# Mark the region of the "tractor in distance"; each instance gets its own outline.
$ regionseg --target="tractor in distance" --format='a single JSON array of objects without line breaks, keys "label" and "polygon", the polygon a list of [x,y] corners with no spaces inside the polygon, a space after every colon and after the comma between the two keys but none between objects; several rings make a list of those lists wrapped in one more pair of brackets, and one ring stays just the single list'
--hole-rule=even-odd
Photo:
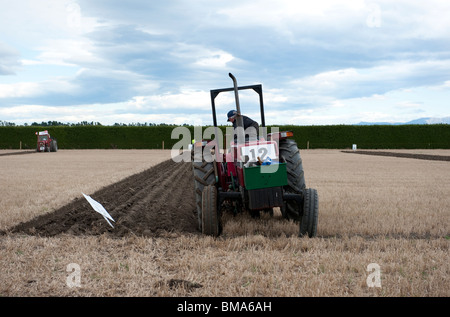
[{"label": "tractor in distance", "polygon": [[302,162],[297,144],[292,138],[293,133],[289,131],[276,132],[258,136],[256,140],[251,140],[245,135],[239,101],[239,90],[248,89],[254,90],[259,96],[261,119],[260,129],[266,129],[262,91],[262,85],[254,85],[238,87],[236,78],[230,73],[233,84],[232,88],[210,90],[214,128],[218,130],[215,105],[215,99],[219,93],[234,91],[236,107],[237,132],[231,140],[228,148],[224,150],[219,149],[217,139],[217,131],[215,140],[201,140],[194,143],[191,150],[196,202],[196,208],[199,229],[203,234],[218,237],[222,232],[222,225],[221,216],[223,207],[227,205],[234,213],[249,212],[252,216],[257,217],[263,212],[268,212],[273,215],[273,208],[279,207],[283,218],[299,223],[299,236],[315,237],[317,233],[318,217],[318,194],[316,189],[306,187]]},{"label": "tractor in distance", "polygon": [[39,152],[57,152],[58,148],[57,141],[55,138],[52,138],[47,130],[44,131],[36,132],[37,138],[37,144],[36,151]]}]

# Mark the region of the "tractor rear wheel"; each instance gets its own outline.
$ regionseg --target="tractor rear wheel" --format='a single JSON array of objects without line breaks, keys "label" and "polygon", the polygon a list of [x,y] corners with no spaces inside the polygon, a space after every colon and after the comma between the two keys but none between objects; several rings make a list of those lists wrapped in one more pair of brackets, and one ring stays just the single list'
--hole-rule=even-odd
[{"label": "tractor rear wheel", "polygon": [[304,201],[302,218],[300,224],[300,229],[299,236],[301,237],[307,235],[310,237],[315,237],[317,233],[318,215],[319,204],[318,201],[318,194],[316,189],[308,188],[303,191]]},{"label": "tractor rear wheel", "polygon": [[206,186],[215,184],[214,162],[208,162],[204,160],[200,162],[193,161],[194,188],[195,192],[196,202],[196,207],[198,222],[199,230],[202,231],[202,194],[203,190]]},{"label": "tractor rear wheel", "polygon": [[[284,160],[286,164],[288,184],[284,186],[284,190],[286,193],[297,194],[301,194],[304,189],[306,188],[301,156],[296,142],[292,139],[283,139],[279,141],[279,147],[280,155]],[[303,206],[298,206],[297,202],[293,201],[287,201],[284,214],[287,219],[291,219],[295,221],[300,221],[301,219]]]},{"label": "tractor rear wheel", "polygon": [[51,142],[50,149],[51,152],[57,152],[58,149],[57,142],[54,138]]},{"label": "tractor rear wheel", "polygon": [[221,220],[220,213],[218,209],[218,199],[217,188],[213,185],[208,185],[203,189],[202,196],[202,233],[206,235],[210,235],[215,237],[219,236],[222,230]]}]

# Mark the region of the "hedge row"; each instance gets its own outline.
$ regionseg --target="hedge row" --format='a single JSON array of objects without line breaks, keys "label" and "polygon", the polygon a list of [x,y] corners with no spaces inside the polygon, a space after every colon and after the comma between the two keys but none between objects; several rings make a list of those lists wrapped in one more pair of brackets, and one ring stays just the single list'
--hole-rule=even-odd
[{"label": "hedge row", "polygon": [[450,125],[446,124],[436,124],[434,125],[372,125],[368,126],[346,125],[322,126],[306,126],[284,127],[293,131],[297,142],[300,148],[306,148],[309,141],[309,148],[336,148],[340,149],[351,148],[353,143],[360,149],[450,149]]},{"label": "hedge row", "polygon": [[78,126],[70,127],[66,126],[42,127],[18,126],[20,127],[0,127],[0,148],[7,149],[18,149],[22,143],[22,149],[32,149],[36,148],[37,137],[34,132],[48,130],[51,136],[57,139],[59,149],[157,149],[161,149],[163,145],[163,141],[171,141],[171,132],[174,127],[160,127],[116,126]]},{"label": "hedge row", "polygon": [[[340,149],[351,148],[353,144],[357,144],[358,149],[413,149],[417,148],[426,149],[433,149],[437,148],[450,149],[450,125],[444,124],[434,125],[378,125],[366,126],[344,125],[314,126],[282,126],[278,127],[280,131],[289,130],[294,132],[294,137],[301,149],[332,148]],[[175,127],[167,126],[66,126],[46,127],[17,126],[13,127],[0,127],[0,149],[11,149],[32,149],[36,148],[36,131],[48,130],[52,136],[56,138],[60,149],[163,149],[170,149],[176,144],[180,145],[181,135],[175,133],[175,139],[170,138]],[[188,144],[194,136],[194,127],[188,127],[191,135],[182,140]],[[226,127],[221,127],[224,136],[226,131]],[[273,127],[268,127],[270,133]]]}]

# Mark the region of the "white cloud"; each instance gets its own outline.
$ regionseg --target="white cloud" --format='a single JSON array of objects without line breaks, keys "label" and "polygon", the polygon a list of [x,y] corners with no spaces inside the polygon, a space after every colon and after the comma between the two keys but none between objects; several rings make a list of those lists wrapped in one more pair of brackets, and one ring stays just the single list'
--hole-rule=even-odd
[{"label": "white cloud", "polygon": [[227,65],[227,64],[235,59],[233,55],[223,50],[219,49],[215,49],[206,47],[202,45],[198,45],[188,44],[180,42],[176,44],[170,54],[174,58],[179,62],[182,61],[191,66],[191,67],[210,68],[216,69],[220,68],[224,69]]},{"label": "white cloud", "polygon": [[[0,117],[3,118],[7,117],[9,122],[13,122],[19,124],[38,122],[57,121],[65,123],[75,123],[84,121],[91,122],[99,122],[105,125],[111,125],[115,123],[162,123],[179,125],[196,122],[202,125],[212,125],[211,113],[205,112],[199,115],[181,111],[173,112],[158,111],[157,113],[135,111],[128,101],[122,103],[100,104],[89,104],[73,106],[57,106],[31,105],[15,106],[7,108],[0,108]],[[49,113],[53,114],[51,118],[47,115]]]},{"label": "white cloud", "polygon": [[208,57],[201,58],[193,64],[197,65],[201,67],[214,68],[224,68],[226,67],[228,63],[234,59],[232,55],[228,53],[219,51],[212,54]]},{"label": "white cloud", "polygon": [[422,102],[418,103],[419,102],[406,101],[402,101],[395,104],[400,108],[407,109],[415,109],[419,108],[423,106],[423,104]]},{"label": "white cloud", "polygon": [[[208,1],[191,3],[179,2],[118,1],[32,0],[18,0],[3,4],[0,14],[0,74],[16,76],[0,76],[0,98],[25,108],[13,108],[24,118],[37,118],[38,114],[29,104],[38,104],[61,121],[111,121],[136,120],[185,122],[199,117],[211,122],[209,89],[232,86],[227,74],[231,70],[237,77],[240,85],[262,83],[268,119],[277,124],[285,122],[303,124],[345,123],[364,118],[412,117],[420,112],[432,116],[446,111],[443,105],[449,98],[450,54],[447,49],[450,38],[450,2],[433,0],[427,1],[349,1],[319,0],[311,2],[282,0],[278,1],[231,1],[225,6]],[[257,116],[257,96],[242,92],[241,97],[243,109]],[[234,94],[224,95],[217,99],[218,110],[224,111],[234,106]],[[12,111],[1,108],[2,120],[17,118]]]},{"label": "white cloud", "polygon": [[4,43],[3,44],[0,40],[0,76],[3,75],[13,75],[20,65],[19,58],[19,52],[15,49]]},{"label": "white cloud", "polygon": [[293,80],[289,85],[303,94],[340,97],[353,95],[358,96],[370,96],[374,94],[386,93],[391,90],[395,90],[428,85],[432,86],[440,84],[450,71],[450,60],[430,60],[417,62],[407,61],[385,61],[379,65],[373,67],[356,69],[357,68],[349,68],[319,73],[315,75]]},{"label": "white cloud", "polygon": [[280,122],[287,122],[293,124],[305,125],[336,124],[349,124],[361,122],[361,121],[372,122],[380,121],[385,122],[404,122],[416,119],[422,117],[443,117],[448,116],[448,104],[447,100],[450,100],[450,89],[441,89],[437,90],[435,86],[426,86],[413,89],[404,89],[392,90],[381,95],[377,94],[370,96],[351,98],[340,98],[330,99],[326,102],[307,105],[296,109],[293,105],[288,110],[278,109],[275,112],[271,107],[266,107],[267,111],[268,124],[280,124]]},{"label": "white cloud", "polygon": [[158,94],[146,96],[136,96],[126,103],[127,109],[131,110],[133,109],[142,110],[144,109],[152,111],[159,110],[166,111],[176,109],[183,111],[189,110],[206,111],[210,109],[209,100],[210,102],[209,92],[186,89],[182,89],[179,93]]},{"label": "white cloud", "polygon": [[[337,30],[345,30],[360,33],[355,27],[379,28],[396,32],[394,33],[386,33],[384,37],[405,38],[417,37],[424,38],[437,38],[448,37],[450,33],[450,21],[447,17],[450,10],[450,2],[438,0],[426,1],[416,1],[398,0],[394,2],[389,0],[363,1],[365,0],[337,1],[333,0],[299,1],[286,0],[274,1],[265,0],[256,2],[246,1],[231,2],[227,7],[219,9],[218,13],[226,17],[225,23],[230,27],[242,28],[249,26],[271,27],[285,34],[294,34],[315,35],[317,31],[322,30],[333,33]],[[352,33],[346,34],[351,39]]]},{"label": "white cloud", "polygon": [[11,84],[0,84],[0,98],[16,98],[27,97],[40,96],[45,95],[51,93],[61,93],[74,94],[79,91],[79,87],[76,85],[64,79],[58,80],[48,80],[41,82],[22,82]]},{"label": "white cloud", "polygon": [[43,45],[35,47],[35,50],[41,53],[36,58],[35,63],[51,65],[72,66],[98,66],[105,62],[93,53],[93,43],[85,39],[58,39],[56,40],[50,40],[44,41]]},{"label": "white cloud", "polygon": [[[318,0],[308,2],[287,0],[273,1],[267,0],[258,2],[246,1],[239,1],[234,5],[231,4],[224,8],[219,9],[218,12],[228,18],[230,26],[239,27],[249,25],[274,26],[289,25],[293,23],[300,24],[305,21],[310,22],[316,19],[322,19],[331,23],[330,19],[334,11],[347,11],[350,15],[365,8],[364,1],[360,0],[350,1]],[[346,17],[342,16],[340,19],[344,20]]]},{"label": "white cloud", "polygon": [[34,44],[39,43],[41,39],[40,37],[33,38],[33,36],[40,34],[44,34],[48,37],[55,38],[63,38],[68,35],[73,36],[86,33],[91,31],[100,24],[95,18],[85,16],[81,7],[73,0],[42,0],[38,1],[32,0],[18,0],[3,3],[0,13],[0,19],[2,23],[0,26],[0,31],[5,34],[16,34],[30,41]]}]

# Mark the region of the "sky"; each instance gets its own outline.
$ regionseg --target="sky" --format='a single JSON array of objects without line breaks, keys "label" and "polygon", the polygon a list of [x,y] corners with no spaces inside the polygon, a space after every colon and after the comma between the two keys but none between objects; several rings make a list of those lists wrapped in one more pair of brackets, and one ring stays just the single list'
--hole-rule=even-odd
[{"label": "sky", "polygon": [[[240,0],[145,1],[91,0],[0,0],[0,120],[21,124],[46,121],[73,123],[85,121],[111,125],[115,123],[151,123],[212,125],[210,89],[233,87],[229,72],[236,77],[239,86],[262,84],[266,125],[314,125],[355,124],[359,122],[404,122],[423,117],[450,117],[450,1],[422,0],[373,1],[355,0],[317,0],[313,1],[265,0],[254,1]],[[241,112],[260,121],[258,95],[250,89],[239,93]],[[226,124],[226,113],[235,107],[234,94],[220,93],[216,100],[218,124]]]}]

